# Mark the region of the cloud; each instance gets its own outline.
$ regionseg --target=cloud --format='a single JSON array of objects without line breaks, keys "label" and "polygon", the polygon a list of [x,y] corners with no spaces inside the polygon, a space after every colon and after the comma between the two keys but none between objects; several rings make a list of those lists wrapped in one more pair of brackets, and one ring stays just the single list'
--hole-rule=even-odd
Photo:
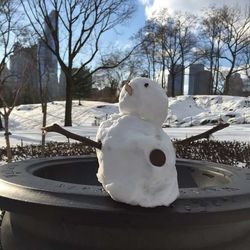
[{"label": "cloud", "polygon": [[239,1],[231,0],[198,0],[200,1],[194,0],[139,0],[142,5],[144,6],[145,10],[146,17],[150,19],[154,14],[154,12],[156,12],[164,8],[168,9],[170,13],[175,11],[178,10],[190,12],[194,14],[198,14],[201,10],[210,6],[210,5],[221,6],[226,4],[229,5],[238,5],[244,7],[249,4],[249,0],[237,0]]},{"label": "cloud", "polygon": [[158,12],[160,10],[164,8],[168,8],[169,7],[169,3],[168,1],[160,0],[139,0],[144,6],[145,7],[145,11],[146,17],[150,19],[154,14],[154,12]]}]

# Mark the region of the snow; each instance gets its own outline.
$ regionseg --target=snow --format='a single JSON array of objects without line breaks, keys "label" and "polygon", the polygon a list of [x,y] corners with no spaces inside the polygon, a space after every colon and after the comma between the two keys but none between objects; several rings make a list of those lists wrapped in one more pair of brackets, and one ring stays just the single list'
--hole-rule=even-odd
[{"label": "snow", "polygon": [[[172,126],[164,129],[172,139],[181,139],[204,132],[214,126],[211,122],[201,126],[202,121],[222,117],[228,117],[228,122],[232,124],[227,128],[217,132],[213,135],[215,140],[231,140],[246,141],[250,142],[250,97],[218,96],[180,96],[175,98],[169,98],[169,116],[164,124]],[[36,144],[41,142],[42,113],[40,104],[29,104],[15,107],[10,116],[11,143],[13,146],[22,144]],[[87,101],[83,101],[81,106],[78,105],[78,101],[73,101],[73,127],[67,128],[72,132],[95,139],[98,127],[94,126],[96,119],[105,120],[111,114],[119,112],[118,104],[112,104],[103,102]],[[48,103],[48,114],[47,125],[57,123],[63,126],[65,102],[61,101],[52,102]],[[49,133],[47,136],[47,141],[66,141],[65,137],[55,133]],[[190,106],[190,98],[195,98],[196,111],[200,110],[200,113],[196,112],[196,116],[190,107],[190,114],[187,112],[186,107]],[[0,131],[0,147],[5,146],[4,135],[4,131]],[[179,118],[178,123],[173,121],[169,122],[168,118],[173,115]],[[227,116],[236,112],[238,116],[237,119]],[[189,127],[190,123],[189,118],[193,116],[193,126]],[[244,118],[248,124],[241,124],[242,118]]]},{"label": "snow", "polygon": [[[73,126],[90,125],[95,121],[96,117],[103,119],[105,118],[106,114],[110,114],[118,112],[118,108],[117,104],[111,104],[100,102],[95,102],[91,101],[87,102],[82,102],[82,106],[78,105],[78,100],[73,103],[73,115],[72,113]],[[37,129],[41,129],[42,120],[41,105],[39,104],[27,105],[21,105],[16,107],[11,114],[10,121],[10,129],[20,130]],[[57,123],[62,126],[64,122],[64,116],[65,108],[64,110],[65,102],[54,102],[48,103],[47,112],[47,124]]]},{"label": "snow", "polygon": [[170,101],[170,114],[167,118],[171,117],[171,120],[175,121],[177,120],[181,122],[184,119],[186,119],[190,117],[193,117],[200,114],[200,113],[204,112],[204,108],[198,106],[192,96],[181,96],[177,98],[171,98]]},{"label": "snow", "polygon": [[[157,84],[153,81],[147,78],[142,77],[138,77],[130,81],[129,85],[124,86],[121,91],[119,99],[119,109],[122,114],[131,114],[136,115],[142,119],[150,121],[154,123],[160,127],[165,120],[167,115],[168,109],[168,99],[162,88]],[[132,94],[127,94],[126,90],[127,86],[132,90]]]},{"label": "snow", "polygon": [[219,121],[228,122],[232,124],[250,123],[250,97],[223,96],[190,96],[179,96],[175,98],[170,98],[170,103],[169,107],[170,111],[165,124],[169,124],[185,127],[192,125],[196,126],[200,125],[213,124],[217,123]]},{"label": "snow", "polygon": [[[103,145],[102,150],[97,150],[97,155],[99,162],[99,167],[97,176],[99,181],[103,184],[104,189],[109,193],[114,200],[121,201],[133,205],[138,205],[146,207],[152,207],[162,205],[167,206],[175,200],[179,193],[178,189],[177,176],[175,165],[175,152],[169,137],[163,131],[160,127],[158,128],[153,124],[149,122],[132,115],[117,115],[112,117],[101,125],[97,135],[97,139],[101,140]],[[167,159],[164,165],[160,167],[155,166],[149,161],[150,152],[157,148],[162,150],[165,154]]]},{"label": "snow", "polygon": [[[146,78],[135,78],[130,82],[129,87],[125,85],[122,90],[120,95],[119,102],[120,113],[112,116],[107,120],[102,122],[98,130],[96,140],[102,142],[102,149],[97,151],[97,155],[99,166],[97,176],[99,181],[114,200],[126,203],[132,205],[139,205],[145,207],[152,207],[164,205],[168,206],[178,197],[179,193],[175,163],[176,160],[174,147],[169,137],[163,130],[161,126],[167,114],[167,98],[163,90],[154,82]],[[156,150],[162,157],[162,161],[156,163],[151,157]],[[165,109],[160,108],[163,104]]]}]

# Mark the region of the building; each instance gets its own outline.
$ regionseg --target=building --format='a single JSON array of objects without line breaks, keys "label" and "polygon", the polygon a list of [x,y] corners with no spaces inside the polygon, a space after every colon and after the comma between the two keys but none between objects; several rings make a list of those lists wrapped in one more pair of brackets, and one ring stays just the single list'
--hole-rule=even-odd
[{"label": "building", "polygon": [[[8,83],[9,86],[14,87],[22,86],[22,90],[18,99],[18,103],[35,103],[41,101],[40,94],[40,88],[47,90],[47,100],[52,101],[56,99],[61,99],[62,95],[59,84],[58,79],[58,66],[57,59],[53,52],[48,48],[47,44],[53,49],[55,49],[54,41],[52,37],[51,31],[45,21],[44,31],[45,29],[45,37],[46,43],[40,39],[37,44],[30,47],[23,47],[18,43],[15,44],[13,53],[10,57],[10,73],[11,77]],[[57,11],[52,11],[47,18],[52,24],[55,29]]]},{"label": "building", "polygon": [[[1,65],[0,64],[1,69],[0,70],[0,91],[4,98],[4,101],[8,103],[11,103],[12,92],[14,88],[12,87],[14,87],[11,83],[11,75],[6,63]],[[1,126],[1,120],[0,123],[0,131],[2,127]],[[1,99],[0,101],[0,106],[1,104]],[[4,85],[4,89],[3,87]]]},{"label": "building", "polygon": [[4,64],[0,64],[0,84],[4,84],[7,80],[8,82],[9,75],[10,77],[10,72],[8,68],[6,63],[2,63]]},{"label": "building", "polygon": [[243,94],[243,81],[240,74],[238,73],[236,73],[232,75],[229,80],[229,88],[228,95],[238,96],[242,96]]},{"label": "building", "polygon": [[18,88],[18,87],[22,86],[17,103],[30,103],[39,102],[39,90],[38,79],[37,56],[37,44],[30,47],[22,47],[18,42],[14,46],[14,50],[12,55],[10,57],[10,69],[9,67],[10,77],[7,85],[14,87]]},{"label": "building", "polygon": [[188,94],[191,95],[206,95],[211,94],[212,89],[211,82],[211,72],[208,71],[204,69],[204,65],[202,64],[192,64],[194,65],[190,65],[189,72],[189,83]]},{"label": "building", "polygon": [[192,64],[191,66],[190,64],[189,71],[189,77],[188,86],[189,84],[188,93],[190,95],[194,95],[196,91],[197,87],[197,85],[196,87],[197,81],[195,81],[196,77],[198,72],[203,71],[204,71],[204,65],[202,64]]},{"label": "building", "polygon": [[244,79],[243,80],[243,96],[250,96],[250,78],[246,78]]},{"label": "building", "polygon": [[[47,89],[48,93],[47,95],[48,97],[48,101],[51,101],[58,98],[59,97],[58,88],[59,88],[58,83],[58,66],[57,59],[53,52],[48,48],[48,46],[52,48],[53,49],[55,49],[55,46],[51,31],[49,27],[45,21],[45,28],[44,26],[45,34],[45,38],[46,42],[45,44],[43,40],[39,40],[38,45],[37,56],[38,60],[39,82],[42,85],[43,89]],[[56,11],[52,11],[47,18],[52,25],[55,30],[56,26],[56,17],[57,13]]]},{"label": "building", "polygon": [[194,91],[194,95],[206,95],[211,94],[211,88],[212,90],[211,83],[211,79],[212,75],[210,71],[206,70],[201,71],[197,72],[194,78],[194,87],[195,85]]},{"label": "building", "polygon": [[[180,65],[175,65],[174,70],[174,78],[173,80],[171,75],[168,75],[168,79],[167,94],[169,96],[174,96],[183,95],[184,85],[184,66],[179,64]],[[172,88],[174,87],[174,93],[172,93]],[[173,84],[174,86],[172,86]]]}]

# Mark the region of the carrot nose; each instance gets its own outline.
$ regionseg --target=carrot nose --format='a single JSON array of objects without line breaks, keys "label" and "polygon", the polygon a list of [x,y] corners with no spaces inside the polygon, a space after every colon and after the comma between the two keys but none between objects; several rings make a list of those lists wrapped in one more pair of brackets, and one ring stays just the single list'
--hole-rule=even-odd
[{"label": "carrot nose", "polygon": [[130,96],[132,95],[133,90],[131,86],[127,83],[125,85],[125,89]]}]

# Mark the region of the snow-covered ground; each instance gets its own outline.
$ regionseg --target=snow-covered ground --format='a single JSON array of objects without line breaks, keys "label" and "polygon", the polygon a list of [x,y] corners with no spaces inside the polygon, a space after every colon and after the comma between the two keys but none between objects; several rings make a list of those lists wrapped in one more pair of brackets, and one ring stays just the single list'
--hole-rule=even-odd
[{"label": "snow-covered ground", "polygon": [[[214,134],[214,139],[223,140],[231,140],[250,141],[250,97],[214,96],[181,96],[174,98],[169,98],[169,115],[164,124],[171,127],[163,129],[169,134],[172,139],[176,138],[180,139],[203,132],[211,128],[218,120],[231,123],[231,126]],[[11,144],[16,145],[33,143],[34,144],[40,143],[41,139],[41,126],[42,116],[40,104],[31,104],[27,105],[21,105],[16,107],[11,114],[10,118]],[[67,128],[71,131],[84,136],[95,138],[96,132],[100,121],[105,119],[111,114],[118,112],[118,105],[109,103],[89,101],[84,101],[80,107],[76,100],[73,104],[73,127]],[[64,114],[64,102],[58,102],[48,103],[48,110],[47,125],[57,123],[63,126]],[[65,141],[65,137],[55,133],[49,133],[46,140]],[[4,132],[0,131],[0,146],[5,146],[4,136]]]},{"label": "snow-covered ground", "polygon": [[185,127],[191,124],[195,126],[198,125],[214,124],[219,121],[228,122],[232,124],[250,123],[250,97],[223,96],[190,96],[187,95],[183,96],[179,96],[175,98],[169,98],[169,115],[166,122],[180,126]]}]

